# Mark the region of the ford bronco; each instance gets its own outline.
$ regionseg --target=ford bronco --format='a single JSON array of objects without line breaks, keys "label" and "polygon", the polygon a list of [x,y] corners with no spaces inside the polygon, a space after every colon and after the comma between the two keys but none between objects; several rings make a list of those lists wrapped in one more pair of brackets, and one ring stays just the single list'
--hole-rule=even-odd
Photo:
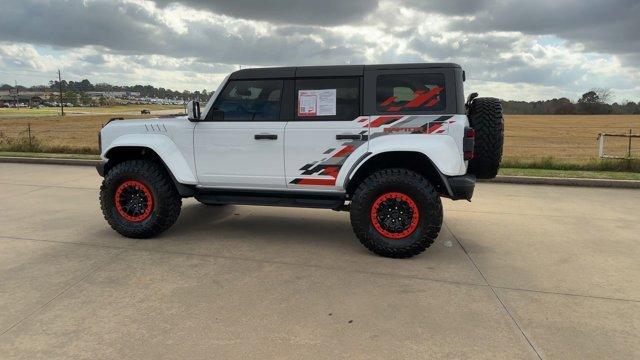
[{"label": "ford bronco", "polygon": [[500,102],[493,98],[479,98],[475,92],[465,101],[463,91],[464,72],[459,65],[446,63],[422,63],[417,64],[324,66],[243,69],[229,75],[206,104],[187,103],[187,115],[173,118],[111,121],[100,131],[101,163],[97,170],[103,178],[100,194],[100,203],[105,218],[112,228],[126,237],[149,238],[167,230],[178,219],[183,198],[192,197],[206,205],[240,204],[307,207],[349,211],[353,230],[363,245],[376,254],[396,258],[410,257],[425,251],[437,237],[443,222],[441,198],[471,200],[476,179],[495,178],[501,161],[503,142],[503,117]]}]

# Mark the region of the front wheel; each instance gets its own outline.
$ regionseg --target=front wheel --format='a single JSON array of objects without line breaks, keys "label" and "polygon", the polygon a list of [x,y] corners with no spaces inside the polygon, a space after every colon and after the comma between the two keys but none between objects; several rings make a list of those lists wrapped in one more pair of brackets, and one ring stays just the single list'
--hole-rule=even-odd
[{"label": "front wheel", "polygon": [[156,235],[164,231],[174,224],[180,213],[182,201],[180,196],[166,171],[159,163],[143,160],[132,160],[123,162],[113,167],[104,178],[100,191],[100,201],[103,214],[110,226],[123,236],[134,238],[148,238]]},{"label": "front wheel", "polygon": [[371,251],[382,256],[394,258],[408,258],[421,253],[429,247],[437,237],[442,225],[442,206],[439,195],[427,179],[415,172],[405,169],[385,169],[374,173],[368,177],[359,185],[352,198],[350,214],[352,227],[360,242]]}]

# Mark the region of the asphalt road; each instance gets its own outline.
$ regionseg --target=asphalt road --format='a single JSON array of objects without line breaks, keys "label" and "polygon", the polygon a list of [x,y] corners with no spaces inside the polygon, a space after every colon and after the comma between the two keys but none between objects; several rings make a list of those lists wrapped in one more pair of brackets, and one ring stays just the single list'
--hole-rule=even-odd
[{"label": "asphalt road", "polygon": [[495,184],[479,184],[473,203],[445,201],[445,226],[436,243],[423,255],[407,260],[384,259],[371,254],[352,235],[347,213],[319,210],[241,206],[209,207],[187,200],[178,223],[158,239],[134,240],[121,237],[109,228],[98,209],[97,194],[100,179],[92,168],[48,165],[0,164],[0,359],[110,358],[160,359],[301,358],[448,358],[571,359],[640,358],[640,191],[634,190]]}]

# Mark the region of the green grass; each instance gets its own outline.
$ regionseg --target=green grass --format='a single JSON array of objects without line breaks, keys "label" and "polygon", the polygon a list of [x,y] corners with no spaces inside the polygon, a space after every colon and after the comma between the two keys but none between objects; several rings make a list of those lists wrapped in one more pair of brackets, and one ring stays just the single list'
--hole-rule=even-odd
[{"label": "green grass", "polygon": [[606,171],[587,171],[565,170],[541,169],[506,168],[501,168],[498,175],[517,176],[540,177],[567,178],[577,178],[600,179],[625,180],[640,180],[640,173],[634,172]]},{"label": "green grass", "polygon": [[550,157],[545,157],[534,159],[525,159],[514,157],[506,157],[502,159],[501,168],[536,169],[560,170],[585,171],[624,172],[640,172],[640,159],[623,160],[621,159],[600,159],[596,158],[587,160],[567,160]]},{"label": "green grass", "polygon": [[[65,115],[107,114],[121,114],[134,113],[139,114],[141,109],[156,110],[171,110],[175,109],[177,113],[184,113],[184,107],[177,105],[164,105],[148,104],[146,105],[122,105],[99,107],[65,107]],[[27,108],[0,108],[0,119],[5,118],[41,117],[60,115],[60,108],[43,108],[39,109],[35,108],[31,109]]]}]

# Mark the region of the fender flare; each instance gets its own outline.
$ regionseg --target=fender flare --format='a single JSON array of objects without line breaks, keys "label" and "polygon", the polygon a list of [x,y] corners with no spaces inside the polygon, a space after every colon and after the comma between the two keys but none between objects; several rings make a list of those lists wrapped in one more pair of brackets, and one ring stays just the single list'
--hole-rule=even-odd
[{"label": "fender flare", "polygon": [[[429,141],[425,141],[425,135],[413,134],[404,134],[400,135],[395,135],[383,136],[373,139],[369,143],[368,150],[358,154],[354,153],[344,164],[344,169],[349,169],[348,172],[340,173],[337,184],[341,184],[346,188],[347,184],[364,164],[372,158],[380,154],[398,152],[412,152],[424,155],[432,164],[442,178],[449,176],[463,175],[466,171],[466,166],[464,162],[463,157],[454,140],[448,136],[440,136],[434,135],[430,137]],[[402,136],[404,141],[398,142],[397,136]]]},{"label": "fender flare", "polygon": [[147,148],[155,152],[160,158],[170,173],[176,180],[179,184],[197,185],[197,178],[194,171],[182,154],[177,146],[168,136],[161,134],[127,134],[119,137],[110,143],[103,153],[103,157],[108,160],[108,156],[109,152],[117,148],[128,147]]}]

